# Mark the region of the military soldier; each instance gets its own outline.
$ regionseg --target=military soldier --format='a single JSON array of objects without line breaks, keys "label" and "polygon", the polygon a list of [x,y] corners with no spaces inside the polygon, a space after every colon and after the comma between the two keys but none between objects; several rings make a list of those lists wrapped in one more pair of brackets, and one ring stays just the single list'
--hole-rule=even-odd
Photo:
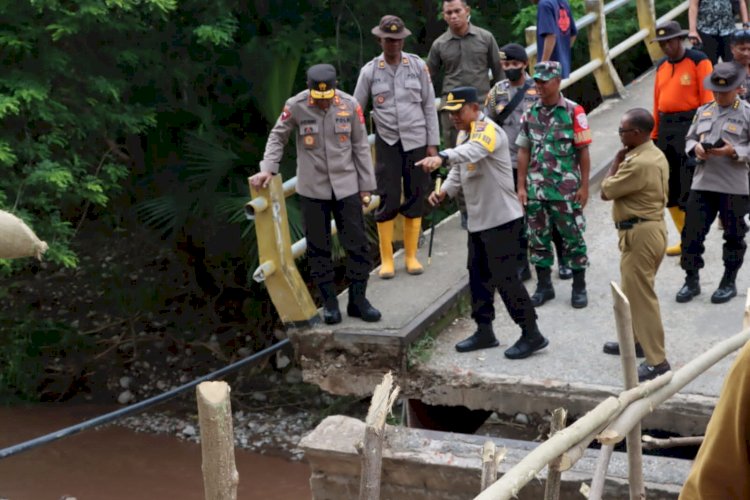
[{"label": "military soldier", "polygon": [[255,187],[265,186],[278,171],[284,148],[291,134],[295,132],[297,157],[297,191],[303,216],[311,274],[324,300],[324,321],[329,324],[340,323],[341,317],[333,282],[334,274],[331,258],[331,243],[330,220],[332,214],[339,230],[339,239],[347,253],[346,276],[350,281],[348,315],[370,322],[378,321],[382,314],[367,301],[365,294],[371,263],[362,213],[362,206],[376,187],[362,109],[353,97],[336,88],[336,69],[327,63],[311,66],[307,73],[308,89],[287,100],[280,116],[270,133],[259,172],[251,177],[250,182]]},{"label": "military soldier", "polygon": [[[520,130],[522,116],[532,105],[538,101],[538,95],[532,78],[525,73],[528,66],[528,57],[524,48],[518,44],[507,44],[501,48],[500,53],[502,67],[507,78],[494,85],[488,94],[485,103],[485,114],[503,128],[508,138],[515,185],[517,185],[517,155],[518,147],[515,142]],[[525,229],[522,233],[520,274],[523,281],[531,278],[528,262],[528,242]],[[553,229],[553,238],[559,263],[561,261],[562,247],[562,241],[558,232]],[[572,271],[563,265],[559,266],[559,278],[568,279],[572,278]]]},{"label": "military soldier", "polygon": [[539,331],[536,320],[537,316],[528,294],[517,274],[517,261],[520,250],[519,238],[523,227],[523,211],[513,187],[511,167],[506,133],[481,112],[477,90],[473,87],[458,87],[449,92],[443,109],[450,111],[452,120],[459,132],[456,147],[440,151],[437,156],[428,157],[418,162],[428,172],[446,164],[453,167],[439,193],[431,193],[429,200],[435,206],[448,195],[454,197],[461,189],[465,195],[468,215],[469,281],[472,300],[472,316],[477,324],[477,331],[470,337],[458,343],[455,348],[460,352],[498,346],[498,342],[491,326],[495,317],[494,294],[497,288],[511,317],[522,330],[521,338],[503,354],[510,359],[524,358],[548,345],[548,341]]},{"label": "military soldier", "polygon": [[540,99],[523,115],[520,132],[516,141],[518,147],[518,181],[517,190],[520,201],[526,206],[531,261],[536,267],[538,283],[532,298],[534,305],[539,306],[556,296],[551,281],[552,249],[551,232],[554,225],[563,239],[562,264],[574,270],[571,303],[574,308],[584,308],[588,303],[585,282],[585,270],[588,264],[587,251],[583,235],[585,224],[583,209],[588,199],[590,160],[588,146],[591,142],[591,136],[585,112],[581,106],[564,98],[560,92],[561,72],[560,62],[546,61],[535,65],[533,76]]},{"label": "military soldier", "polygon": [[[375,137],[376,159],[375,172],[381,201],[375,216],[379,233],[381,265],[379,276],[385,279],[394,277],[393,248],[392,244],[395,217],[401,212],[404,216],[404,244],[406,269],[409,274],[422,274],[423,268],[416,257],[425,199],[430,189],[430,176],[419,167],[415,167],[414,162],[428,155],[436,155],[440,140],[434,92],[426,64],[416,55],[403,52],[404,39],[411,34],[399,17],[386,14],[372,31],[384,51],[361,69],[354,95],[364,110],[371,96],[376,132]],[[401,202],[402,183],[404,203]]]},{"label": "military soldier", "polygon": [[698,161],[687,202],[686,224],[683,236],[684,247],[681,258],[681,266],[686,272],[685,283],[676,295],[677,302],[688,302],[700,293],[699,270],[704,267],[704,240],[717,213],[723,226],[724,240],[723,251],[724,273],[718,288],[711,297],[711,303],[725,303],[736,295],[735,279],[743,262],[746,249],[745,236],[747,229],[744,219],[747,209],[749,188],[747,163],[750,158],[750,104],[738,98],[738,90],[745,78],[745,69],[734,63],[719,63],[704,81],[704,86],[714,92],[715,101],[700,107],[687,134],[685,151],[696,156]]}]

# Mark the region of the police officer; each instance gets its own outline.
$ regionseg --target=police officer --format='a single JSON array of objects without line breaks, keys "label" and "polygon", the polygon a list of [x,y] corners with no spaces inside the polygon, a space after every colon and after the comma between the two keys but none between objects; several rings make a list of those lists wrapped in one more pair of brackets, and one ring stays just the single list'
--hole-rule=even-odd
[{"label": "police officer", "polygon": [[350,281],[348,315],[370,322],[378,321],[382,314],[367,301],[365,294],[371,263],[362,213],[362,206],[376,186],[362,110],[354,98],[336,88],[336,70],[331,64],[320,64],[310,67],[307,73],[308,89],[287,100],[280,116],[270,133],[259,172],[249,179],[254,187],[265,186],[278,171],[284,147],[293,132],[296,139],[297,165],[297,188],[307,241],[307,253],[312,277],[324,300],[324,321],[329,324],[340,323],[341,317],[333,282],[334,272],[331,257],[330,217],[334,217],[338,229],[339,239],[347,253],[346,276]]},{"label": "police officer", "polygon": [[[518,147],[515,142],[520,130],[522,115],[539,99],[533,80],[526,72],[528,65],[528,57],[524,48],[518,44],[511,43],[504,46],[500,49],[501,64],[507,78],[494,85],[488,94],[485,103],[485,114],[502,127],[508,137],[511,160],[513,168],[514,184],[517,184],[517,155]],[[523,230],[521,243],[522,247],[520,270],[522,281],[530,279],[531,275],[528,262],[528,241]],[[553,229],[553,240],[558,258],[558,263],[562,262],[562,240],[558,232]],[[560,264],[559,269],[559,278],[568,279],[572,278],[572,271],[564,265]]]},{"label": "police officer", "polygon": [[384,51],[361,69],[354,95],[364,110],[371,96],[373,113],[376,128],[375,139],[376,162],[375,166],[380,204],[375,216],[379,233],[381,265],[379,276],[385,279],[394,277],[393,248],[392,244],[395,218],[400,212],[404,217],[404,243],[406,271],[410,274],[422,274],[423,268],[416,256],[425,200],[430,188],[430,176],[420,168],[414,166],[414,162],[428,155],[436,155],[440,139],[434,91],[427,66],[419,56],[403,52],[404,39],[411,34],[399,17],[386,14],[372,31]]},{"label": "police officer", "polygon": [[563,238],[563,263],[573,270],[571,305],[575,308],[587,307],[588,302],[585,281],[585,270],[588,265],[586,244],[583,235],[585,224],[583,210],[588,199],[590,160],[588,146],[591,142],[591,134],[583,107],[563,97],[560,91],[561,64],[552,60],[536,64],[533,75],[540,98],[523,116],[520,132],[516,140],[518,147],[518,179],[517,190],[520,201],[526,206],[529,242],[532,263],[536,266],[538,282],[532,300],[537,307],[556,296],[551,281],[552,249],[552,232],[554,226]]},{"label": "police officer", "polygon": [[494,294],[497,289],[512,319],[522,330],[521,338],[503,354],[510,359],[524,358],[548,345],[548,340],[538,331],[536,313],[527,291],[518,276],[517,269],[520,233],[523,229],[523,211],[513,187],[512,174],[506,133],[482,113],[476,88],[472,87],[458,87],[448,93],[444,110],[450,111],[452,120],[459,133],[456,147],[441,151],[438,156],[428,157],[417,163],[430,171],[445,165],[452,168],[439,193],[432,192],[428,201],[435,206],[448,195],[453,197],[462,189],[466,199],[468,219],[469,279],[472,302],[472,316],[477,324],[477,330],[473,335],[457,344],[456,349],[460,352],[498,346],[491,323],[495,317]]},{"label": "police officer", "polygon": [[747,229],[744,219],[747,209],[749,188],[747,162],[750,158],[750,104],[738,98],[738,91],[745,78],[745,69],[735,63],[718,63],[703,85],[714,92],[715,101],[700,107],[687,134],[685,151],[698,159],[697,165],[687,202],[686,222],[683,237],[684,247],[681,259],[681,266],[686,272],[686,281],[675,297],[678,303],[688,302],[700,293],[699,270],[704,267],[704,240],[717,213],[723,226],[724,240],[723,251],[724,273],[718,288],[711,297],[711,303],[725,303],[737,294],[735,283],[737,274],[743,262],[746,246],[744,239]]}]

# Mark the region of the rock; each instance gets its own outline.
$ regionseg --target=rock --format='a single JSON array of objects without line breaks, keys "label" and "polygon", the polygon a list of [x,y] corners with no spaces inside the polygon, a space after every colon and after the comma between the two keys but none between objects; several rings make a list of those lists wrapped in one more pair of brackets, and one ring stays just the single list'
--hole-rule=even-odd
[{"label": "rock", "polygon": [[263,402],[267,401],[267,395],[261,392],[254,392],[251,396],[252,400]]},{"label": "rock", "polygon": [[133,380],[130,376],[124,376],[119,379],[119,385],[124,389],[128,389],[130,386]]},{"label": "rock", "polygon": [[289,384],[296,384],[301,383],[303,379],[301,370],[295,367],[289,370],[284,377],[286,382]]},{"label": "rock", "polygon": [[183,435],[190,437],[196,436],[197,432],[194,426],[190,425],[186,425],[181,431]]},{"label": "rock", "polygon": [[522,413],[517,413],[514,418],[515,422],[523,425],[527,425],[531,422],[529,418],[526,414]]},{"label": "rock", "polygon": [[158,380],[156,384],[157,389],[161,390],[159,391],[164,391],[167,389],[168,385],[165,381],[161,380]]},{"label": "rock", "polygon": [[126,390],[121,393],[120,394],[117,399],[119,404],[125,405],[131,402],[135,399],[134,395],[128,390]]},{"label": "rock", "polygon": [[242,347],[237,350],[237,353],[243,358],[250,356],[252,353],[253,352],[249,349],[245,347]]},{"label": "rock", "polygon": [[276,354],[276,364],[277,368],[282,369],[286,368],[290,363],[291,361],[283,352],[279,351]]}]

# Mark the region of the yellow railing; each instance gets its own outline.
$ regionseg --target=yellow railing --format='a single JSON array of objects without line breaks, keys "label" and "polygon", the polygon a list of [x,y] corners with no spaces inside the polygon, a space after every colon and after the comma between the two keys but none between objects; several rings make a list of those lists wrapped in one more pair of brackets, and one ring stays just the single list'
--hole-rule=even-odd
[{"label": "yellow railing", "polygon": [[[287,325],[306,325],[317,321],[317,310],[308,290],[297,269],[294,259],[300,257],[306,251],[306,240],[291,243],[286,209],[285,198],[296,193],[296,177],[282,183],[281,176],[277,175],[273,179],[268,188],[256,190],[250,186],[251,200],[246,206],[246,213],[249,219],[254,219],[259,251],[260,264],[253,274],[254,281],[264,282],[282,321]],[[653,38],[655,25],[675,18],[687,10],[688,2],[683,2],[660,18],[655,20],[654,0],[613,0],[605,5],[603,0],[586,0],[587,14],[575,21],[579,31],[587,28],[591,61],[573,71],[561,84],[564,88],[590,74],[594,74],[601,95],[606,98],[622,92],[623,86],[611,61],[640,42]],[[606,28],[606,15],[633,1],[636,2],[640,30],[609,50]],[[526,28],[527,50],[532,66],[536,50],[536,27]],[[663,55],[658,45],[645,43],[651,58],[655,60]],[[376,195],[365,211],[373,210],[380,203]],[[336,232],[335,223],[331,222],[332,234]],[[370,145],[374,143],[374,135],[369,135]]]}]

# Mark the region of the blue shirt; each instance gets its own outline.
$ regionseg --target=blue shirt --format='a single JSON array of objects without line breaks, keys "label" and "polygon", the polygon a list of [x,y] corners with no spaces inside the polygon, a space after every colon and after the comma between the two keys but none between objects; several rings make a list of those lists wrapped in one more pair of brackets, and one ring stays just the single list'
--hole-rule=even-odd
[{"label": "blue shirt", "polygon": [[537,15],[537,58],[541,59],[544,46],[544,36],[552,34],[556,36],[556,43],[549,60],[561,62],[562,70],[562,77],[567,79],[571,70],[571,37],[577,34],[577,29],[567,0],[539,0]]}]

